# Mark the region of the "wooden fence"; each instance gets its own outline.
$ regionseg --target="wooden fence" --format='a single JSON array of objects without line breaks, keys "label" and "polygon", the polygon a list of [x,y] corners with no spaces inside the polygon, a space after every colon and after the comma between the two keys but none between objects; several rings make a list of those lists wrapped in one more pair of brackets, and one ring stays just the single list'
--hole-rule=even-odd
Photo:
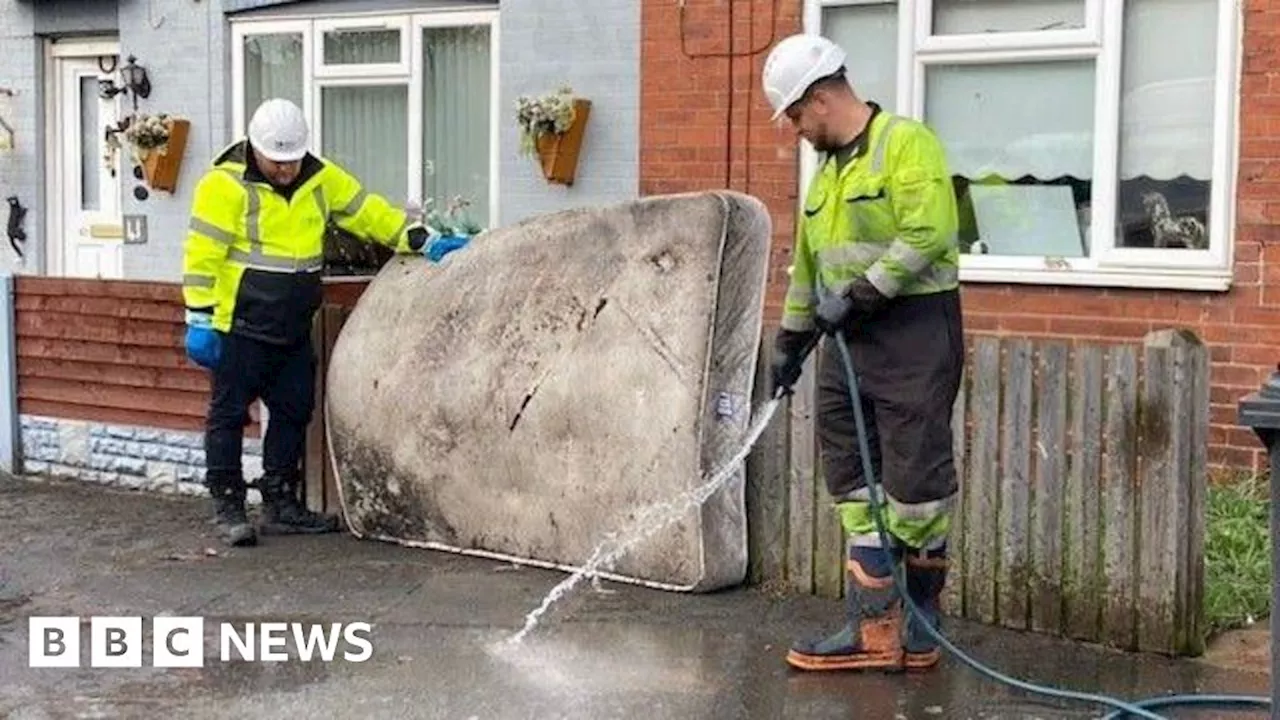
[{"label": "wooden fence", "polygon": [[304,480],[303,492],[307,505],[311,510],[342,517],[342,510],[337,491],[337,484],[330,460],[326,436],[324,407],[329,359],[342,327],[354,308],[356,296],[336,299],[331,296],[317,313],[313,322],[312,338],[317,357],[317,381],[315,385],[315,413],[307,430],[302,468]]},{"label": "wooden fence", "polygon": [[[952,418],[961,488],[950,543],[953,569],[944,601],[948,615],[1135,650],[1194,655],[1204,652],[1203,557],[1209,393],[1207,347],[1184,331],[1159,331],[1139,345],[1104,346],[1018,337],[970,336],[965,381]],[[835,598],[843,595],[843,533],[825,491],[815,446],[813,372],[810,368],[749,459],[747,494],[752,582]],[[761,355],[758,388],[767,388],[768,347]]]},{"label": "wooden fence", "polygon": [[[202,429],[209,389],[208,375],[186,360],[183,348],[183,307],[180,286],[172,283],[116,281],[29,276],[19,276],[15,282],[15,322],[19,412],[63,418],[189,430]],[[256,424],[248,430],[256,434]]]}]

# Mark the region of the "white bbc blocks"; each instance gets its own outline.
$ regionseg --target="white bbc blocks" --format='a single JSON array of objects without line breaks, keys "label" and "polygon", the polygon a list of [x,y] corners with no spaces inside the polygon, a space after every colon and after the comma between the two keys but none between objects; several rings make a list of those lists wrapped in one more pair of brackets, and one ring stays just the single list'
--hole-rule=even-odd
[{"label": "white bbc blocks", "polygon": [[204,663],[204,619],[199,617],[156,617],[153,621],[153,665],[157,667],[202,667]]},{"label": "white bbc blocks", "polygon": [[[89,667],[136,668],[143,666],[143,649],[146,642],[142,617],[108,616],[94,616],[88,621]],[[157,617],[152,620],[151,664],[155,667],[202,667],[204,662],[204,620],[200,617]],[[79,617],[30,617],[29,622],[29,667],[79,667],[81,663],[81,622]]]},{"label": "white bbc blocks", "polygon": [[[82,636],[87,637],[88,666],[106,668],[141,668],[149,658],[151,668],[197,668],[205,666],[205,618],[162,616],[145,619],[139,616],[47,617],[29,617],[29,667],[76,668],[82,665]],[[220,649],[213,657],[218,661],[277,662],[297,660],[303,662],[333,662],[339,657],[346,662],[360,663],[368,661],[373,655],[372,624],[368,622],[291,623],[269,622],[210,623]]]},{"label": "white bbc blocks", "polygon": [[29,624],[29,667],[78,667],[80,663],[80,653],[79,646],[80,624],[79,617],[31,617]]},{"label": "white bbc blocks", "polygon": [[95,667],[141,667],[143,634],[141,617],[123,617],[101,616],[91,618],[90,629],[90,666]]}]

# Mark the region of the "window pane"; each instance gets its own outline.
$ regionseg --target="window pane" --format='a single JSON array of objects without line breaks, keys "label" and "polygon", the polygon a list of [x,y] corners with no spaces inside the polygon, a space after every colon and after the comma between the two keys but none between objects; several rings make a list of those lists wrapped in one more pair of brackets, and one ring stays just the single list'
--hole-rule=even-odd
[{"label": "window pane", "polygon": [[1212,172],[1216,44],[1217,38],[1217,0],[1128,0],[1125,13],[1121,100],[1119,234],[1116,245],[1123,247],[1206,247]]},{"label": "window pane", "polygon": [[473,27],[427,28],[423,30],[423,200],[430,200],[442,213],[457,195],[470,202],[466,212],[483,227],[489,227],[490,133],[490,27],[483,25]]},{"label": "window pane", "polygon": [[408,186],[407,179],[408,136],[407,121],[407,87],[403,85],[388,86],[363,86],[325,87],[322,91],[322,154],[356,176],[368,191],[384,195],[392,204],[402,207],[406,204]]},{"label": "window pane", "polygon": [[1027,31],[1079,29],[1085,27],[1085,15],[1084,0],[933,0],[933,35],[974,34]]},{"label": "window pane", "polygon": [[330,30],[325,33],[323,43],[324,47],[323,54],[324,63],[328,65],[356,65],[363,64],[396,63],[400,62],[400,31],[396,29],[353,29]]},{"label": "window pane", "polygon": [[1092,172],[1094,93],[1094,67],[1092,61],[1069,61],[930,66],[927,70],[925,118],[944,143],[953,175],[957,177],[957,196],[961,204],[961,246],[967,252],[1003,255],[1079,256],[1087,254],[1087,212]]},{"label": "window pane", "polygon": [[80,201],[82,210],[95,211],[100,209],[100,192],[99,173],[100,163],[104,162],[102,142],[105,132],[99,117],[98,77],[80,77],[80,153],[81,196]]},{"label": "window pane", "polygon": [[277,97],[290,100],[303,108],[303,39],[300,33],[247,36],[244,41],[244,108],[243,127],[247,128],[249,120],[256,109],[264,100]]},{"label": "window pane", "polygon": [[859,98],[876,102],[890,112],[896,108],[897,64],[897,6],[896,1],[882,4],[838,6],[826,7],[823,12],[823,35],[840,45],[848,54],[848,76]]}]

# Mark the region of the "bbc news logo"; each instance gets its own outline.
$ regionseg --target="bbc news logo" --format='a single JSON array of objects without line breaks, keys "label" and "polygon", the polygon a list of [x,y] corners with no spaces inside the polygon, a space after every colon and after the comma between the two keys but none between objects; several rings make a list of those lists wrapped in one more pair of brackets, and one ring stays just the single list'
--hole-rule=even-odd
[{"label": "bbc news logo", "polygon": [[[232,624],[224,622],[218,625],[219,661],[279,662],[291,660],[290,648],[304,662],[334,662],[337,658],[354,663],[366,662],[372,656],[371,625],[364,622],[315,624],[272,622]],[[143,666],[144,648],[147,644],[142,617],[96,616],[90,618],[88,635],[89,667],[136,668]],[[205,618],[161,616],[151,619],[150,661],[152,667],[175,668],[205,667]],[[74,668],[81,665],[81,618],[74,616],[44,617],[34,616],[29,619],[29,667]]]}]

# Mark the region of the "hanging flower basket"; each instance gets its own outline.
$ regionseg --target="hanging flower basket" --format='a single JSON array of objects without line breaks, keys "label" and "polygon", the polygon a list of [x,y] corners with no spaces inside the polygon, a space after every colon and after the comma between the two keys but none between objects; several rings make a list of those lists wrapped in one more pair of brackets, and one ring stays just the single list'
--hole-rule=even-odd
[{"label": "hanging flower basket", "polygon": [[521,154],[526,155],[538,154],[544,178],[549,181],[571,186],[574,182],[580,151],[592,102],[574,96],[571,88],[563,87],[559,91],[536,98],[521,96],[517,101],[517,120],[521,134]]},{"label": "hanging flower basket", "polygon": [[175,191],[190,127],[190,121],[163,114],[155,115],[141,114],[131,118],[124,132],[125,140],[129,143],[138,162],[142,165],[145,181],[152,189],[166,191],[171,193]]}]

